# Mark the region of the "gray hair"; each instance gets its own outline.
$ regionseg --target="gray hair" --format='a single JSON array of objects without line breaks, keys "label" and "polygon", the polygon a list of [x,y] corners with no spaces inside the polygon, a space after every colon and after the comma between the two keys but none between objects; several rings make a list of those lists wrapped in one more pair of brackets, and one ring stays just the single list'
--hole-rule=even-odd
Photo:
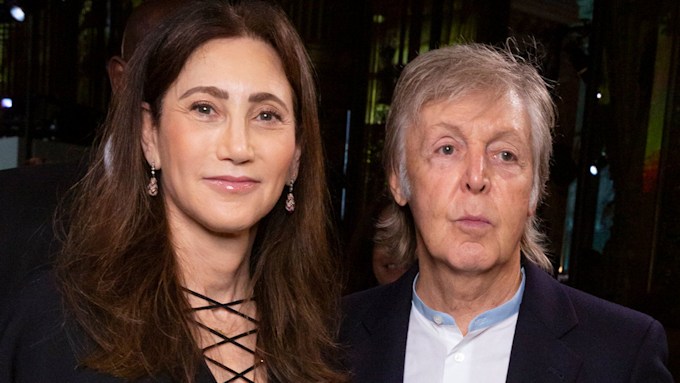
[{"label": "gray hair", "polygon": [[374,246],[384,247],[394,263],[405,266],[412,264],[416,259],[415,250],[416,246],[416,242],[413,224],[408,208],[400,206],[391,199],[380,213],[375,223],[375,232],[373,240]]},{"label": "gray hair", "polygon": [[[461,44],[433,50],[420,55],[405,67],[396,85],[386,124],[386,135],[383,156],[386,175],[394,174],[398,176],[405,197],[410,199],[410,185],[405,166],[405,130],[418,123],[421,110],[428,103],[443,100],[455,100],[480,91],[493,91],[498,96],[512,92],[517,94],[524,101],[531,124],[531,141],[534,173],[530,201],[533,208],[537,207],[545,192],[545,185],[549,176],[549,164],[552,152],[552,129],[556,120],[556,110],[548,89],[548,85],[538,72],[534,64],[514,54],[510,43],[502,49],[478,43]],[[552,267],[545,248],[545,235],[538,230],[538,218],[534,215],[527,221],[521,241],[521,251],[527,259],[547,271],[552,272]],[[391,221],[406,222],[408,218],[399,210]],[[402,238],[394,226],[395,239]]]}]

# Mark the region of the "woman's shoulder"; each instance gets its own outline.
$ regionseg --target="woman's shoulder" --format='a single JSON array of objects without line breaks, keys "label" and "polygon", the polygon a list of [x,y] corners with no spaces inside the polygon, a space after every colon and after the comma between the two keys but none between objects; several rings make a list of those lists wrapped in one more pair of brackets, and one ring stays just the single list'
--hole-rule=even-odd
[{"label": "woman's shoulder", "polygon": [[[63,301],[56,274],[47,267],[32,271],[13,295],[8,305],[2,310],[0,317],[0,382],[31,383],[35,382],[110,383],[118,383],[127,381],[108,374],[95,371],[84,366],[81,361],[86,349],[87,338],[72,318]],[[163,377],[147,377],[138,381],[158,383],[170,381]],[[203,378],[199,382],[210,381]]]},{"label": "woman's shoulder", "polygon": [[65,342],[59,340],[65,338],[63,330],[64,317],[61,302],[54,275],[49,269],[41,269],[31,273],[11,295],[3,308],[0,325],[0,381],[28,381],[28,377],[40,378],[33,373],[45,368],[38,358],[53,352],[64,358],[64,348],[59,346]]},{"label": "woman's shoulder", "polygon": [[63,316],[63,312],[61,302],[61,297],[58,290],[55,276],[52,270],[47,267],[42,267],[32,271],[12,293],[2,309],[2,330],[4,335],[7,331],[15,328],[8,325],[13,324],[16,326],[27,327],[34,329],[38,325],[44,325],[49,324],[44,322],[58,323]]},{"label": "woman's shoulder", "polygon": [[73,325],[68,321],[54,272],[46,267],[32,272],[12,295],[2,312],[0,322],[0,382],[117,382],[121,380],[98,374],[80,367],[77,355],[83,343],[83,338]]}]

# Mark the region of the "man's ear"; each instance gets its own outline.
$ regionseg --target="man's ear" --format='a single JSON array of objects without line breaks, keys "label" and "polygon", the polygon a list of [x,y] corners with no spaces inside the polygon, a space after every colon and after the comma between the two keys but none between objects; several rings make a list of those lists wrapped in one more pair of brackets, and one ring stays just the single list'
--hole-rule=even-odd
[{"label": "man's ear", "polygon": [[147,102],[143,102],[141,107],[142,111],[142,132],[141,143],[144,153],[146,159],[149,164],[154,166],[156,169],[160,169],[162,165],[159,154],[158,145],[158,129],[155,123],[150,106]]},{"label": "man's ear", "polygon": [[123,84],[123,76],[126,65],[126,61],[119,56],[114,56],[109,59],[107,66],[107,70],[113,93],[117,93],[122,88]]},{"label": "man's ear", "polygon": [[389,187],[394,200],[397,204],[401,206],[405,206],[408,201],[403,191],[403,186],[402,188],[400,177],[393,171],[391,171],[388,178]]}]

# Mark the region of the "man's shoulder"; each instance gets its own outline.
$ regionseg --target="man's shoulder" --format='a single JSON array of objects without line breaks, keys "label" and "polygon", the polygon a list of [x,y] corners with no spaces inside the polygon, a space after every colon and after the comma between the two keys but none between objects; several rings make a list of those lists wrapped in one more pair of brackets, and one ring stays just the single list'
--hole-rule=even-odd
[{"label": "man's shoulder", "polygon": [[385,294],[386,285],[374,287],[347,295],[342,298],[342,305],[345,310],[350,309],[355,309],[365,307],[372,305],[375,301],[379,300],[381,296]]},{"label": "man's shoulder", "polygon": [[[667,358],[667,344],[664,330],[660,323],[648,315],[592,295],[561,283],[535,266],[525,266],[527,279],[517,322],[508,381],[523,381],[529,376],[536,375],[535,381],[543,381],[546,376],[554,375],[555,371],[568,375],[578,375],[580,381],[589,382],[612,381],[670,381],[665,362]],[[538,355],[534,354],[537,349],[544,350]]]},{"label": "man's shoulder", "polygon": [[339,335],[339,341],[347,350],[347,360],[343,362],[354,374],[354,382],[386,382],[401,381],[408,328],[413,279],[417,270],[412,269],[394,283],[376,287],[349,295],[343,298],[343,305],[344,313]]},{"label": "man's shoulder", "polygon": [[343,319],[342,328],[344,333],[348,329],[353,328],[359,323],[364,321],[378,311],[384,311],[380,306],[386,302],[385,300],[391,300],[389,292],[390,288],[388,284],[385,286],[379,286],[351,294],[343,297],[342,302]]},{"label": "man's shoulder", "polygon": [[412,289],[411,288],[413,280],[417,271],[417,266],[408,271],[398,280],[390,284],[378,286],[361,291],[353,293],[343,297],[342,302],[343,309],[346,313],[351,312],[361,312],[377,305],[388,305],[396,301],[406,301],[410,302]]},{"label": "man's shoulder", "polygon": [[622,305],[596,296],[569,286],[561,285],[561,288],[567,293],[571,300],[581,323],[585,325],[599,325],[614,329],[618,328],[622,331],[630,331],[630,329],[642,327],[647,328],[656,320],[649,315],[631,308]]},{"label": "man's shoulder", "polygon": [[[547,321],[559,322],[567,320],[566,318],[573,317],[578,329],[577,333],[590,332],[596,333],[597,337],[605,337],[609,335],[616,337],[623,336],[628,333],[627,339],[631,339],[630,334],[643,334],[656,328],[662,329],[661,324],[649,315],[588,293],[559,282],[546,273],[539,271],[527,282],[527,290],[525,290],[525,299],[538,299],[538,302],[533,302],[527,305],[532,307],[532,311],[541,312],[546,316],[553,316],[553,318],[543,318]],[[535,290],[541,290],[538,294]],[[531,291],[528,295],[526,291]]]},{"label": "man's shoulder", "polygon": [[412,282],[418,269],[412,269],[394,283],[375,287],[345,296],[342,301],[343,317],[341,328],[341,337],[346,338],[355,335],[355,329],[364,328],[376,330],[380,327],[391,325],[395,328],[402,328],[404,324],[408,325],[408,315],[410,311],[412,287]]}]

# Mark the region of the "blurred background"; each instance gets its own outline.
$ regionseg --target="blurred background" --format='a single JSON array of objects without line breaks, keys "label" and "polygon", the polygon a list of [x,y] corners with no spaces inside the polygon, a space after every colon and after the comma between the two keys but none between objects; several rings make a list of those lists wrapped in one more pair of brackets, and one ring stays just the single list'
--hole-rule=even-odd
[{"label": "blurred background", "polygon": [[[394,85],[402,67],[419,53],[441,46],[470,41],[498,44],[513,36],[521,43],[536,40],[541,45],[531,53],[541,61],[542,75],[555,82],[553,92],[560,114],[555,136],[554,158],[548,196],[539,213],[550,239],[556,275],[564,283],[652,315],[665,325],[669,337],[671,370],[680,377],[680,149],[680,21],[680,0],[279,0],[301,33],[316,67],[321,97],[321,121],[325,143],[335,220],[344,247],[356,240],[385,189],[381,160],[384,123]],[[141,0],[0,0],[0,169],[48,163],[79,161],[87,152],[109,103],[110,87],[105,68],[107,58],[119,52],[122,31],[128,15]]]}]

